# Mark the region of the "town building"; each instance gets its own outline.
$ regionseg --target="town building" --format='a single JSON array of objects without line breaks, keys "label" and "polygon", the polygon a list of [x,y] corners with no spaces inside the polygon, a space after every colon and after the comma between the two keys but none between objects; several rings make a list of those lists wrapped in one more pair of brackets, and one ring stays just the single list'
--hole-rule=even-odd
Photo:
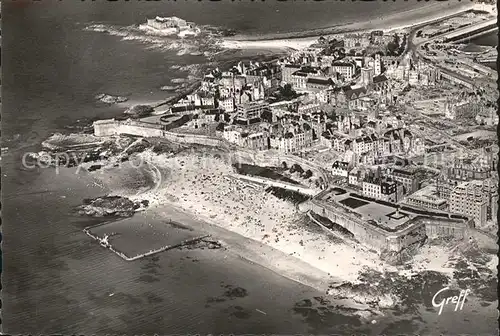
[{"label": "town building", "polygon": [[471,118],[475,119],[477,115],[481,113],[481,105],[476,102],[465,100],[457,101],[453,99],[449,99],[446,103],[445,108],[445,117],[449,119],[456,119]]},{"label": "town building", "polygon": [[288,64],[284,64],[283,66],[282,64],[281,72],[282,80],[284,83],[291,84],[292,82],[292,74],[300,70],[301,66],[300,65]]},{"label": "town building", "polygon": [[333,87],[334,83],[330,78],[317,78],[311,77],[306,80],[306,89],[310,91],[320,91],[329,89]]},{"label": "town building", "polygon": [[450,212],[462,214],[474,219],[476,225],[484,225],[487,220],[488,204],[487,199],[483,196],[483,192],[481,189],[481,185],[474,181],[464,182],[458,185],[452,190],[449,201],[450,205]]},{"label": "town building", "polygon": [[435,186],[429,185],[413,193],[405,198],[404,202],[409,205],[414,206],[421,208],[433,210],[446,210],[448,204],[446,199],[439,196]]},{"label": "town building", "polygon": [[401,201],[403,197],[403,190],[402,185],[398,182],[389,178],[377,177],[372,175],[368,175],[362,183],[363,193],[364,196],[385,201],[389,202],[396,203]]},{"label": "town building", "polygon": [[362,34],[349,34],[344,36],[344,47],[346,50],[358,48],[365,48],[369,46],[370,44],[370,40],[368,35]]},{"label": "town building", "polygon": [[307,114],[319,112],[321,111],[321,104],[317,103],[308,103],[310,104],[305,104],[299,105],[297,109],[297,113],[302,114]]},{"label": "town building", "polygon": [[450,182],[455,185],[461,182],[469,181],[474,180],[483,180],[491,177],[491,169],[482,166],[478,164],[470,163],[466,162],[465,160],[457,159],[452,166],[447,168],[447,177]]},{"label": "town building", "polygon": [[383,94],[387,94],[390,88],[389,86],[389,82],[388,78],[384,75],[377,75],[372,79],[371,84],[371,89],[376,92]]},{"label": "town building", "polygon": [[307,148],[311,146],[313,142],[313,133],[311,129],[306,130],[302,127],[298,126],[285,132],[281,135],[272,135],[270,139],[270,146],[285,154],[296,153],[301,150]]},{"label": "town building", "polygon": [[147,19],[147,26],[160,30],[169,30],[171,29],[177,32],[192,30],[196,29],[195,24],[179,18],[177,17],[162,17],[158,16],[153,19]]},{"label": "town building", "polygon": [[218,100],[219,108],[223,109],[225,111],[230,113],[235,111],[235,105],[234,98],[230,97],[227,98]]},{"label": "town building", "polygon": [[253,102],[248,102],[237,106],[237,115],[236,120],[243,124],[248,124],[252,123],[256,121],[260,121],[261,114],[265,111],[269,111],[269,104],[264,101],[251,101]]},{"label": "town building", "polygon": [[332,70],[337,73],[338,73],[347,81],[349,81],[353,79],[355,72],[355,65],[351,63],[337,61],[332,64]]},{"label": "town building", "polygon": [[396,181],[400,182],[403,186],[404,190],[404,194],[407,195],[411,194],[417,191],[419,187],[419,181],[417,175],[414,171],[405,170],[403,169],[393,168],[388,171],[386,176],[391,178]]},{"label": "town building", "polygon": [[307,83],[308,79],[308,73],[300,71],[295,71],[291,76],[291,84],[294,89],[303,90],[307,89],[306,88]]},{"label": "town building", "polygon": [[382,63],[380,54],[376,54],[375,57],[374,64],[373,69],[374,67],[374,76],[378,76],[382,74]]},{"label": "town building", "polygon": [[247,82],[246,76],[238,74],[231,72],[224,72],[219,82],[220,86],[219,87],[219,96],[223,98],[228,97],[238,97],[241,93]]},{"label": "town building", "polygon": [[354,187],[362,187],[364,178],[365,178],[365,172],[359,168],[355,167],[349,172],[348,177],[348,184]]},{"label": "town building", "polygon": [[337,176],[345,177],[347,181],[348,177],[350,168],[349,162],[335,161],[332,165],[332,170],[331,168],[332,175]]},{"label": "town building", "polygon": [[371,67],[365,67],[361,69],[361,84],[364,86],[369,86],[371,83],[372,85],[374,74],[374,69]]},{"label": "town building", "polygon": [[225,127],[223,131],[222,137],[229,142],[237,145],[238,146],[247,148],[255,150],[265,150],[269,148],[268,144],[268,140],[269,136],[264,132],[254,132],[235,125],[231,125]]}]

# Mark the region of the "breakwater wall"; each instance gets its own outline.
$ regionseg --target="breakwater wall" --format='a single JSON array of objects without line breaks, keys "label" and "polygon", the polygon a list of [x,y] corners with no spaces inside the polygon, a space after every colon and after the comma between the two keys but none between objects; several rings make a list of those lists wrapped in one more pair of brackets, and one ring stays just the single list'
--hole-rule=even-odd
[{"label": "breakwater wall", "polygon": [[157,108],[166,105],[170,105],[174,104],[180,100],[187,95],[191,94],[199,88],[201,87],[201,82],[197,81],[179,92],[174,96],[169,98],[164,101],[157,104],[153,106],[153,108]]},{"label": "breakwater wall", "polygon": [[251,182],[268,186],[276,187],[287,190],[293,191],[309,196],[314,196],[318,193],[316,190],[298,185],[294,185],[289,183],[274,180],[262,177],[251,176],[238,174],[233,174],[232,177],[239,179],[246,182],[248,181]]},{"label": "breakwater wall", "polygon": [[[149,251],[132,257],[128,256],[122,252],[117,250],[113,248],[112,244],[108,243],[109,244],[105,247],[110,250],[119,256],[123,259],[127,261],[133,261],[152,255],[171,249],[191,244],[210,237],[212,235],[205,235],[197,237],[188,239],[174,245],[168,245],[157,249],[153,249]],[[84,228],[84,232],[90,237],[99,242],[102,240],[98,236],[91,233],[90,231],[92,227]]]}]

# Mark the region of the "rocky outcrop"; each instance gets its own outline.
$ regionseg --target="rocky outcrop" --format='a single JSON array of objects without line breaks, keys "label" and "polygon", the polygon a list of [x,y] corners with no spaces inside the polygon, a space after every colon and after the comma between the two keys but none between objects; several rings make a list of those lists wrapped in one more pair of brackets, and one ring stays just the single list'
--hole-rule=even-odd
[{"label": "rocky outcrop", "polygon": [[149,116],[154,112],[154,108],[148,105],[136,105],[123,112],[127,115],[133,118],[137,118]]},{"label": "rocky outcrop", "polygon": [[127,198],[119,196],[106,196],[102,197],[98,197],[94,199],[85,199],[83,204],[77,207],[77,214],[95,217],[106,217],[111,216],[126,217],[130,217],[137,211],[143,210],[149,205],[149,201],[146,200],[134,202]]},{"label": "rocky outcrop", "polygon": [[95,96],[95,99],[104,103],[109,104],[114,104],[124,102],[128,100],[128,98],[127,97],[119,96],[115,96],[102,93]]}]

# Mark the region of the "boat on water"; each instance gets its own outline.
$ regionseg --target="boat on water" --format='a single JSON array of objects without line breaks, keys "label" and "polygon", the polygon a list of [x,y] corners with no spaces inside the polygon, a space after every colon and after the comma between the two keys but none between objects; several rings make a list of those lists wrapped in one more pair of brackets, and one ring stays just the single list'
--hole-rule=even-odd
[{"label": "boat on water", "polygon": [[181,38],[188,37],[194,37],[199,35],[201,31],[195,24],[174,16],[172,17],[163,17],[157,16],[153,19],[147,19],[147,23],[139,26],[140,29],[145,30],[161,35],[167,36],[172,35],[176,35]]}]

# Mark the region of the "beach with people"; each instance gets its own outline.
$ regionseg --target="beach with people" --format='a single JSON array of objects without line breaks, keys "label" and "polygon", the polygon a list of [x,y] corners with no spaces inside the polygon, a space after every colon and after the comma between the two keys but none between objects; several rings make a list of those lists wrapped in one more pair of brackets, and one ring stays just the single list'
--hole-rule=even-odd
[{"label": "beach with people", "polygon": [[[126,190],[121,183],[114,183],[108,176],[128,174],[129,170],[111,166],[106,173],[95,172],[94,176],[112,190],[120,185],[120,194],[134,201],[149,201],[149,207],[139,214],[140,219],[123,220],[127,232],[130,228],[130,223],[152,223],[158,230],[164,222],[163,234],[175,235],[168,223],[173,221],[184,226],[188,231],[175,229],[184,235],[191,229],[193,235],[200,236],[207,234],[222,244],[228,253],[232,253],[272,270],[281,275],[326,293],[333,286],[345,283],[356,283],[360,275],[367,271],[388,272],[409,276],[428,271],[440,272],[452,278],[455,270],[453,263],[453,249],[437,245],[426,246],[414,254],[410,269],[404,265],[396,266],[380,259],[379,255],[365,247],[343,238],[339,234],[326,231],[306,214],[300,212],[294,203],[281,199],[266,191],[266,187],[236,179],[236,169],[223,153],[213,149],[184,151],[175,156],[156,153],[150,150],[139,153],[137,162],[147,162],[147,166],[135,168],[144,172],[132,174],[134,179],[149,172],[155,176],[149,179],[157,183],[148,189],[134,187],[142,184],[137,181]],[[148,224],[141,226],[141,234],[136,234],[137,244],[143,250],[149,246],[148,239],[152,238],[157,246],[157,238],[147,234]],[[113,223],[113,231],[119,234],[122,223]]]}]

